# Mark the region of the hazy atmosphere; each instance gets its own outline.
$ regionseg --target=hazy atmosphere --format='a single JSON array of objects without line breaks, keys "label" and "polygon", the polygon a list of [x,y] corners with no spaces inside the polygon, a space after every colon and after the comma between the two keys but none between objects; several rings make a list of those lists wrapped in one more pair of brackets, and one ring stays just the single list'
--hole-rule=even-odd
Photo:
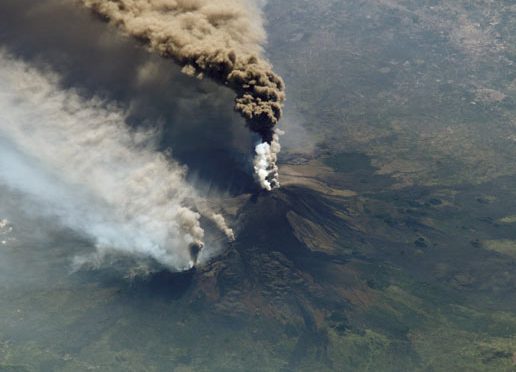
[{"label": "hazy atmosphere", "polygon": [[516,5],[513,1],[375,0],[0,0],[0,371],[513,371],[516,367],[516,63]]}]

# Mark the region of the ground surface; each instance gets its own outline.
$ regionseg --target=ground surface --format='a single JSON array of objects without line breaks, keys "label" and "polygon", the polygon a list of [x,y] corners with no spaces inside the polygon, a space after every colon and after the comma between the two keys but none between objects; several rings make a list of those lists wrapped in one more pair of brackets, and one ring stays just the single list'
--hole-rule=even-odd
[{"label": "ground surface", "polygon": [[[20,231],[21,221],[11,220],[14,229],[0,223],[1,250],[0,315],[0,371],[49,370],[108,370],[189,371],[286,370],[389,371],[514,370],[516,366],[516,296],[516,168],[516,76],[515,3],[511,1],[370,0],[271,0],[266,7],[269,34],[268,55],[289,86],[281,162],[284,187],[272,193],[257,193],[251,180],[239,174],[225,174],[221,179],[240,180],[229,185],[216,178],[214,182],[228,188],[228,211],[238,229],[236,242],[209,265],[186,274],[159,273],[150,278],[128,281],[111,271],[68,273],[70,252],[88,250],[88,242],[61,228]],[[16,209],[5,195],[1,200],[3,211]],[[177,156],[189,158],[188,147]],[[199,166],[200,176],[210,176]]]}]

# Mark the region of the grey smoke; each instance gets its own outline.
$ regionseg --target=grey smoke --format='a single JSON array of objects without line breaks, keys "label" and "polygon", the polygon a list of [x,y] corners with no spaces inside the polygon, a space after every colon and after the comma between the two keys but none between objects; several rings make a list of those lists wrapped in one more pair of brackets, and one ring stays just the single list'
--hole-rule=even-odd
[{"label": "grey smoke", "polygon": [[[225,231],[229,239],[235,238],[221,216],[207,208],[197,208],[203,201],[185,180],[186,170],[166,154],[156,151],[156,130],[129,130],[124,111],[97,98],[86,99],[73,90],[60,88],[59,77],[54,74],[37,70],[0,52],[0,167],[0,183],[29,197],[30,201],[23,204],[32,213],[46,216],[93,239],[97,250],[92,256],[77,258],[77,264],[100,263],[106,257],[114,255],[126,255],[138,258],[151,258],[171,270],[185,270],[196,264],[196,258],[191,255],[192,246],[200,247],[204,245],[205,232],[201,222],[201,214]],[[198,258],[200,264],[209,257],[211,246],[208,242]]]}]

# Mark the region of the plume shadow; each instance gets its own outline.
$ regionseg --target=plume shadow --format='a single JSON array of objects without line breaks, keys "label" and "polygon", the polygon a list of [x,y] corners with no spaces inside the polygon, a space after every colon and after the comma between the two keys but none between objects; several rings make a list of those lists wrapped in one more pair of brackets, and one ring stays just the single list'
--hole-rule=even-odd
[{"label": "plume shadow", "polygon": [[0,5],[0,45],[16,57],[36,65],[56,71],[61,75],[64,88],[75,88],[85,97],[97,96],[108,101],[115,101],[128,112],[128,123],[133,126],[149,126],[161,128],[160,149],[165,150],[171,149],[174,158],[189,168],[189,179],[208,194],[212,191],[236,194],[257,190],[252,175],[252,162],[251,149],[258,138],[250,135],[242,118],[233,111],[234,93],[227,88],[206,80],[199,80],[182,74],[179,67],[172,62],[151,54],[143,47],[130,38],[122,36],[111,26],[101,21],[87,10],[76,6],[72,1],[42,0],[4,0]]}]

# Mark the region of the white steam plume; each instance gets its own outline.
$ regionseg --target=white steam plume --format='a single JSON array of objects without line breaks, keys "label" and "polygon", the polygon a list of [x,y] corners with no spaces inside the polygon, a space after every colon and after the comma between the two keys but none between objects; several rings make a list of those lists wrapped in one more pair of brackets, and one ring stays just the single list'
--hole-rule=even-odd
[{"label": "white steam plume", "polygon": [[264,142],[258,144],[255,149],[256,154],[254,161],[254,168],[256,177],[262,188],[269,191],[275,188],[279,188],[280,186],[278,175],[278,171],[277,160],[281,147],[279,140],[279,135],[283,134],[283,132],[279,130],[275,130],[272,135],[272,139],[270,143]]},{"label": "white steam plume", "polygon": [[[201,215],[194,206],[201,201],[191,186],[185,182],[185,170],[168,156],[155,150],[152,141],[154,133],[131,130],[126,125],[124,112],[97,99],[86,100],[73,91],[60,89],[58,77],[50,73],[43,73],[7,56],[5,52],[0,51],[0,162],[0,183],[27,195],[33,204],[28,211],[54,218],[60,223],[94,239],[97,249],[93,256],[76,258],[76,264],[101,263],[104,258],[119,255],[155,260],[172,271],[189,269],[196,264],[198,249],[204,245],[204,231],[200,223]],[[226,233],[231,240],[235,237],[221,216],[205,208],[201,211]],[[209,257],[209,252],[198,257]]]}]

